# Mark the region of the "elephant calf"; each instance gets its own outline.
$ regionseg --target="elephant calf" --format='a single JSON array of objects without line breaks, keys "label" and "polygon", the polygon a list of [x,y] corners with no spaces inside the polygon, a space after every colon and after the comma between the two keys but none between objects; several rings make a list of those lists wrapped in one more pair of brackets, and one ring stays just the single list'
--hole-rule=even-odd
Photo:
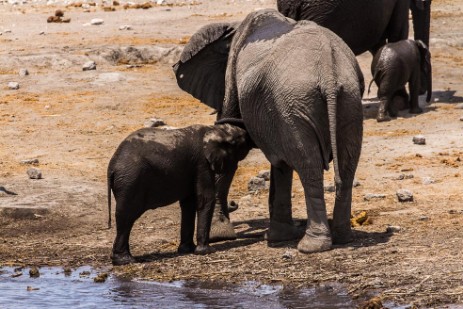
[{"label": "elephant calf", "polygon": [[[432,77],[431,56],[427,47],[422,41],[404,40],[396,42],[387,44],[380,49],[375,55],[372,62],[371,70],[373,75],[373,79],[370,85],[374,80],[378,87],[378,96],[380,103],[377,119],[378,122],[390,120],[390,116],[394,117],[397,116],[397,110],[392,103],[394,97],[399,96],[404,98],[405,106],[410,108],[410,113],[421,113],[422,111],[418,103],[418,96],[427,92],[426,102],[430,102],[432,91]],[[409,85],[410,99],[404,89],[407,81]]]},{"label": "elephant calf", "polygon": [[[116,201],[116,222],[117,234],[114,242],[111,256],[113,264],[120,265],[134,262],[129,247],[129,236],[134,223],[146,210],[164,206],[180,201],[181,211],[181,240],[178,249],[178,253],[190,253],[205,254],[213,251],[209,244],[209,234],[215,202],[215,175],[234,173],[238,162],[246,156],[252,146],[245,130],[227,123],[213,126],[196,125],[180,129],[168,130],[149,128],[140,129],[129,135],[120,145],[110,161],[108,168],[108,204],[109,216],[108,225],[111,226],[111,189]],[[198,217],[197,232],[197,247],[193,242],[196,212]]]}]

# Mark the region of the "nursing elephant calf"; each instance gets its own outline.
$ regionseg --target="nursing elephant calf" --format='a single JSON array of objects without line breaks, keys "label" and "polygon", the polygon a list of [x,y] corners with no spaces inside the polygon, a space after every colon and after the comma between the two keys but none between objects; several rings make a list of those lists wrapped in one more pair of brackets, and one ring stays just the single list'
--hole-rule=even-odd
[{"label": "nursing elephant calf", "polygon": [[[198,125],[174,130],[166,130],[151,128],[141,129],[129,135],[120,145],[110,161],[108,168],[108,194],[109,226],[111,226],[111,189],[116,201],[116,224],[117,232],[112,251],[112,261],[115,266],[134,262],[129,247],[129,236],[134,223],[145,211],[168,205],[180,200],[181,214],[181,237],[178,253],[192,253],[205,254],[211,252],[209,245],[209,233],[215,201],[215,174],[233,174],[239,161],[245,157],[251,148],[250,141],[245,130],[228,124],[212,126],[202,126]],[[197,216],[197,247],[193,241],[196,212]]]},{"label": "nursing elephant calf", "polygon": [[[299,251],[307,253],[331,249],[332,243],[345,243],[351,240],[352,235],[350,221],[352,185],[360,154],[362,141],[363,116],[361,100],[364,88],[363,76],[354,55],[348,46],[331,31],[312,22],[291,20],[274,10],[261,10],[250,14],[239,24],[211,24],[204,27],[192,36],[174,69],[179,86],[206,104],[217,110],[220,121],[235,121],[241,119],[254,143],[261,149],[271,164],[271,179],[269,200],[270,224],[267,234],[269,241],[280,241],[294,239],[301,236],[292,219],[291,192],[293,170],[298,173],[304,188],[308,219],[305,235],[298,245]],[[323,186],[323,170],[328,168],[330,160],[334,161],[336,196],[332,229],[328,225]],[[223,208],[227,206],[223,201],[219,206]]]}]

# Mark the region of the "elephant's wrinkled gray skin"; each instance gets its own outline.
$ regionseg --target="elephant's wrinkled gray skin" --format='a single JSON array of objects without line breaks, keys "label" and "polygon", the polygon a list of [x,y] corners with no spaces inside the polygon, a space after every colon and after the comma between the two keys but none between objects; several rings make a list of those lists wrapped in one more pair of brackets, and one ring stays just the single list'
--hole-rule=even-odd
[{"label": "elephant's wrinkled gray skin", "polygon": [[[407,105],[410,109],[410,113],[421,113],[422,111],[418,103],[418,96],[427,92],[426,102],[430,102],[432,91],[432,77],[431,56],[427,46],[421,41],[403,40],[395,43],[389,43],[382,47],[376,54],[373,59],[371,69],[373,75],[373,79],[378,87],[378,96],[380,103],[377,119],[378,122],[390,120],[390,116],[394,117],[398,114],[396,109],[391,102],[395,96],[402,96]],[[407,93],[401,93],[407,82],[409,85],[410,99],[409,103]]]},{"label": "elephant's wrinkled gray skin", "polygon": [[[273,10],[264,10],[250,13],[241,24],[213,24],[205,26],[193,35],[174,68],[179,86],[205,103],[217,109],[219,119],[243,119],[245,127],[253,141],[263,152],[271,163],[271,180],[269,200],[270,224],[267,236],[270,242],[294,239],[301,236],[298,229],[293,224],[291,208],[291,190],[293,169],[298,173],[305,191],[308,221],[305,235],[298,245],[299,251],[307,253],[331,249],[332,242],[345,243],[351,240],[352,234],[350,224],[352,185],[361,150],[363,119],[361,100],[364,88],[363,77],[354,55],[347,45],[332,32],[309,21],[296,22]],[[323,169],[327,167],[332,157],[334,162],[336,187],[336,199],[331,234],[327,219],[323,186]]]},{"label": "elephant's wrinkled gray skin", "polygon": [[[165,206],[180,200],[181,212],[181,241],[178,249],[179,253],[190,253],[205,254],[212,251],[209,242],[210,225],[215,203],[215,174],[234,174],[238,162],[244,158],[251,148],[250,141],[245,130],[228,124],[213,126],[202,126],[198,125],[174,130],[166,130],[151,128],[141,129],[128,136],[120,145],[110,161],[108,168],[108,202],[109,218],[108,225],[111,226],[111,189],[116,201],[116,222],[117,232],[112,251],[112,261],[115,266],[134,262],[129,247],[129,236],[134,223],[146,210]],[[196,212],[198,217],[197,232],[197,247],[193,241]]]},{"label": "elephant's wrinkled gray skin", "polygon": [[416,40],[422,40],[428,45],[429,41],[430,13],[430,0],[352,0],[348,1],[340,0],[277,0],[278,10],[286,16],[296,20],[310,20],[330,29],[342,38],[357,56],[366,51],[371,51],[374,55],[377,50],[387,42],[395,42],[401,40],[408,39],[409,25],[408,17],[410,7],[413,14],[413,22]]}]

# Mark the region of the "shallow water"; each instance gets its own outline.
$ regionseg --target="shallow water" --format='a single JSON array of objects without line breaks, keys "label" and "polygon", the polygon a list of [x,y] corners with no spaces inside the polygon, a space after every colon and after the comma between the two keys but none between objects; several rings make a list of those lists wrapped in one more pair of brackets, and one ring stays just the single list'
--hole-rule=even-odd
[{"label": "shallow water", "polygon": [[[15,272],[13,268],[0,268],[0,308],[6,308],[150,308],[293,308],[355,308],[354,304],[345,291],[339,284],[327,285],[321,288],[296,290],[277,285],[262,285],[257,282],[249,282],[239,285],[182,281],[167,283],[128,281],[111,276],[103,283],[94,283],[93,278],[97,276],[97,271],[84,267],[74,270],[69,277],[65,275],[62,268],[40,268],[40,278],[30,278],[28,268],[23,268],[21,276],[12,277]],[[89,271],[90,275],[82,275],[84,271]]]}]

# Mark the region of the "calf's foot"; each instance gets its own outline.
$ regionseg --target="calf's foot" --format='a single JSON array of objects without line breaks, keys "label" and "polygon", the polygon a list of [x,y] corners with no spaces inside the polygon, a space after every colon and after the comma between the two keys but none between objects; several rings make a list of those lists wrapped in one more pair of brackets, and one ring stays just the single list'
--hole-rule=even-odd
[{"label": "calf's foot", "polygon": [[419,114],[423,112],[423,111],[420,107],[416,106],[418,107],[412,107],[409,112],[412,114]]},{"label": "calf's foot", "polygon": [[196,248],[196,245],[193,243],[183,243],[179,245],[177,252],[180,254],[187,254],[194,253]]},{"label": "calf's foot", "polygon": [[111,257],[112,263],[113,265],[117,266],[131,264],[136,262],[136,261],[131,254],[127,253],[118,253],[120,254],[113,253]]}]

